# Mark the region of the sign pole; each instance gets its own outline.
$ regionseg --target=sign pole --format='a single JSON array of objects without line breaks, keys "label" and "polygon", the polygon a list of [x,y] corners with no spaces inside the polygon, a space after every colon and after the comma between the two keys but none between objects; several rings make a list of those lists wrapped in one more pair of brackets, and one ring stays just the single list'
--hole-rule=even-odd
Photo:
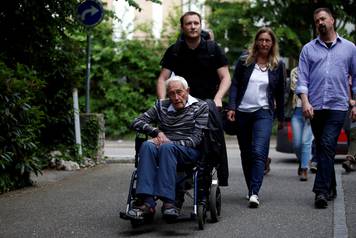
[{"label": "sign pole", "polygon": [[86,67],[86,98],[85,103],[86,113],[90,113],[90,78],[91,60],[91,38],[92,38],[90,29],[88,29],[87,32],[87,43],[86,52],[87,56]]},{"label": "sign pole", "polygon": [[75,133],[75,138],[76,144],[78,148],[78,154],[80,158],[82,155],[82,145],[81,140],[80,121],[79,107],[78,98],[78,92],[77,88],[74,88],[73,91],[73,101],[74,115]]},{"label": "sign pole", "polygon": [[[91,60],[92,28],[101,22],[104,16],[104,11],[103,6],[100,0],[84,0],[78,4],[77,9],[77,19],[82,25],[86,27],[87,36],[86,55],[86,71],[85,86],[86,90],[85,103],[86,113],[90,113],[90,78]],[[75,115],[75,125],[76,143],[79,147],[78,155],[81,157],[82,155],[81,138],[80,131],[80,126],[79,109],[78,100],[77,89],[74,89],[73,92],[74,109]]]},{"label": "sign pole", "polygon": [[91,29],[102,21],[104,15],[104,11],[103,6],[100,0],[83,0],[77,7],[77,18],[79,22],[85,26],[87,30],[87,34],[86,59],[86,75],[85,84],[86,92],[85,103],[86,113],[90,113],[90,80],[91,58],[91,46],[92,34]]}]

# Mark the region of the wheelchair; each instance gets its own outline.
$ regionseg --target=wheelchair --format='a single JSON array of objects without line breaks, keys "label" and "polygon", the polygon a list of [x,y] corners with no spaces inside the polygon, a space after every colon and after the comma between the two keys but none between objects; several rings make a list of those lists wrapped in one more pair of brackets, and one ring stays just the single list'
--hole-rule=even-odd
[{"label": "wheelchair", "polygon": [[[193,208],[189,217],[181,217],[182,215],[177,218],[175,222],[182,220],[193,220],[197,221],[199,230],[203,230],[207,221],[213,223],[218,221],[221,211],[221,194],[216,172],[216,165],[208,157],[204,155],[204,147],[207,147],[206,143],[202,143],[201,149],[202,151],[202,155],[198,162],[191,164],[184,164],[182,167],[178,166],[177,171],[184,171],[183,176],[177,178],[176,184],[176,188],[180,186],[184,188],[184,192],[189,194],[188,189],[192,189]],[[134,170],[131,176],[125,212],[120,212],[120,218],[130,221],[133,228],[137,227],[148,222],[145,218],[134,218],[128,216],[128,212],[134,205],[136,198],[136,192],[137,170]],[[142,143],[148,139],[147,136],[137,132],[135,140],[135,168],[137,168],[139,157],[139,150]],[[208,217],[208,211],[210,214],[210,220]],[[204,133],[203,141],[205,137],[206,133]]]}]

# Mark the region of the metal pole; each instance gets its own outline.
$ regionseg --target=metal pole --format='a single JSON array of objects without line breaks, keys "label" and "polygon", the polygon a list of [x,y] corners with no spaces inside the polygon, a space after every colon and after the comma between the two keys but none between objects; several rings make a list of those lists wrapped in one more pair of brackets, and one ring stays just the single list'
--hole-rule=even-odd
[{"label": "metal pole", "polygon": [[86,50],[87,56],[86,73],[86,99],[85,103],[86,107],[86,113],[90,113],[90,77],[91,59],[91,32],[88,28],[87,33],[87,46]]},{"label": "metal pole", "polygon": [[75,133],[75,138],[76,144],[78,147],[78,155],[81,156],[82,156],[81,135],[80,126],[79,108],[78,99],[78,92],[76,88],[74,88],[73,91],[73,103],[74,115]]}]

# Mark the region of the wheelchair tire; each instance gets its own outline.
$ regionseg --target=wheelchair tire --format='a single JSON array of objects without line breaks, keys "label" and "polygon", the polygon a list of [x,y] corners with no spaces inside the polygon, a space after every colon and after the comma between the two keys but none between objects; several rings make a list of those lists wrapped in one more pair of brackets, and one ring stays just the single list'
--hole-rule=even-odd
[{"label": "wheelchair tire", "polygon": [[219,186],[215,184],[211,185],[211,186],[209,198],[209,204],[211,220],[213,223],[218,221],[218,217],[220,216],[221,208],[221,194]]},{"label": "wheelchair tire", "polygon": [[205,223],[206,219],[206,209],[205,205],[201,205],[203,204],[199,205],[198,204],[198,209],[197,213],[198,223],[199,230],[203,230],[204,228]]}]

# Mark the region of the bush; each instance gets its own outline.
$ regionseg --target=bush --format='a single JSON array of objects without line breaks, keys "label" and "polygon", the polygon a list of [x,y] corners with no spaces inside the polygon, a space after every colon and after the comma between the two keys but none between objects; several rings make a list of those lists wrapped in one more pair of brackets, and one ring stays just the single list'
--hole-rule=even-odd
[{"label": "bush", "polygon": [[0,103],[0,129],[1,133],[0,138],[0,193],[13,189],[26,186],[31,184],[30,177],[31,172],[38,174],[41,170],[41,164],[38,158],[38,152],[40,129],[42,124],[43,114],[37,107],[31,106],[34,99],[39,90],[43,87],[44,83],[36,77],[36,73],[22,65],[18,65],[15,70],[8,69],[4,63],[0,62],[0,101],[4,103]]},{"label": "bush", "polygon": [[[91,112],[103,113],[105,117],[106,136],[112,138],[118,138],[123,136],[130,132],[129,126],[134,118],[140,113],[152,106],[156,96],[156,83],[160,70],[160,65],[159,63],[164,51],[164,47],[161,42],[149,39],[144,42],[139,40],[124,40],[117,42],[113,41],[111,37],[112,28],[104,22],[97,27],[93,33],[93,41],[91,89]],[[84,98],[82,96],[81,101],[81,105],[83,105]]]},{"label": "bush", "polygon": [[127,84],[123,84],[116,87],[110,88],[105,96],[106,100],[108,106],[104,109],[106,128],[106,132],[110,137],[115,138],[127,134],[130,130],[129,126],[133,120],[138,114],[140,112],[146,111],[149,107],[153,106],[154,96],[146,97],[142,94],[143,90],[135,90]]},{"label": "bush", "polygon": [[83,151],[83,156],[88,157],[96,161],[103,159],[104,155],[104,151],[103,151],[105,135],[104,129],[105,125],[103,114],[88,113],[84,113],[80,115],[81,136]]}]

